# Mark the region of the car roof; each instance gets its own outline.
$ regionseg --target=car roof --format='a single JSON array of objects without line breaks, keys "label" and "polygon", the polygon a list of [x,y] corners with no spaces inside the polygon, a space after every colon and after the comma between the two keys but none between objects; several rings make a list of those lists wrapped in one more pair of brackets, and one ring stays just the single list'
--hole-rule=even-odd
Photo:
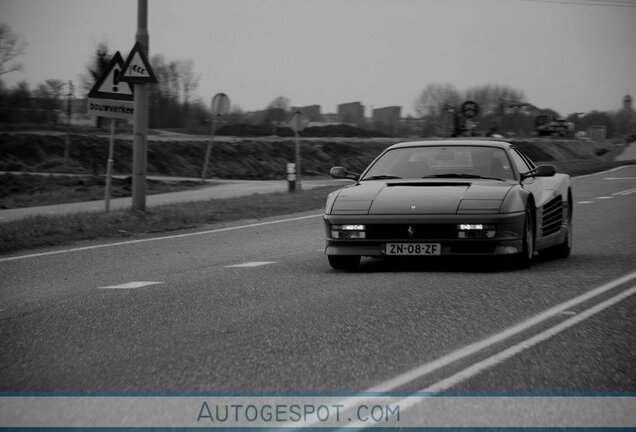
[{"label": "car roof", "polygon": [[495,147],[504,149],[508,149],[513,146],[511,143],[497,140],[475,139],[433,139],[429,140],[425,140],[404,142],[397,143],[387,148],[386,150],[398,148],[418,147],[437,146],[470,146],[491,147]]}]

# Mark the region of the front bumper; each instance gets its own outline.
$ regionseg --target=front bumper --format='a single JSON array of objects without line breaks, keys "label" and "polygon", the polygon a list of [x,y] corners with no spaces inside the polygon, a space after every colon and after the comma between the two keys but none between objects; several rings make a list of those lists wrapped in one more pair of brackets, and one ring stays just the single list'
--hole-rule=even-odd
[{"label": "front bumper", "polygon": [[[377,257],[386,257],[386,244],[390,242],[411,243],[438,243],[441,247],[441,256],[467,256],[512,255],[523,251],[524,212],[504,214],[464,215],[420,215],[416,216],[374,215],[325,215],[326,244],[325,255],[353,255]],[[331,237],[331,226],[341,224],[366,224],[369,235],[366,239],[336,239]],[[487,224],[496,226],[496,232],[494,238],[458,238],[457,224]],[[407,234],[407,227],[415,227],[416,234],[412,237]]]}]

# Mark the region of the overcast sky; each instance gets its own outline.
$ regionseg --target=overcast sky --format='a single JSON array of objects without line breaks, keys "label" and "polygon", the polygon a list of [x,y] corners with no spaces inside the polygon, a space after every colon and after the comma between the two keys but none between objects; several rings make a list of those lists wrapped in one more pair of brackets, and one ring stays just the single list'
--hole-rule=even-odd
[{"label": "overcast sky", "polygon": [[[150,37],[150,56],[161,54],[169,61],[191,59],[201,77],[197,94],[208,103],[215,93],[224,92],[245,111],[262,109],[278,96],[288,97],[293,106],[321,104],[323,113],[335,112],[338,104],[357,100],[368,108],[401,105],[403,115],[412,114],[415,99],[429,83],[451,83],[460,90],[489,83],[507,85],[525,92],[528,101],[542,108],[552,108],[565,115],[573,111],[617,110],[627,90],[636,97],[636,0],[148,0],[148,26]],[[120,51],[124,59],[133,47],[137,23],[137,0],[0,0],[0,19],[28,43],[21,60],[24,69],[1,77],[9,88],[24,79],[33,87],[49,78],[79,81],[99,42],[106,42],[112,51]]]}]

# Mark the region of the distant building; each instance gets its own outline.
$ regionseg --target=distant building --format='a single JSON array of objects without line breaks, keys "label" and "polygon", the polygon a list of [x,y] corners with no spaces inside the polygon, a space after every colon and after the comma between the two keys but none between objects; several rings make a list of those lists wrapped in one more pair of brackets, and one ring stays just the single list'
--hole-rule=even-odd
[{"label": "distant building", "polygon": [[324,113],[323,116],[325,122],[334,123],[338,123],[338,115],[335,113]]},{"label": "distant building", "polygon": [[337,121],[341,123],[350,124],[360,128],[363,128],[365,125],[364,110],[364,106],[359,102],[351,102],[347,103],[338,105]]},{"label": "distant building", "polygon": [[423,118],[416,118],[409,116],[405,118],[400,118],[400,136],[407,137],[418,137],[425,133],[426,126],[427,124],[427,120]]},{"label": "distant building", "polygon": [[592,125],[594,126],[589,126],[587,130],[587,134],[592,140],[601,142],[606,140],[607,131],[607,127],[603,125]]},{"label": "distant building", "polygon": [[391,136],[396,136],[400,134],[400,130],[401,106],[391,106],[375,109],[372,111],[372,130]]},{"label": "distant building", "polygon": [[628,94],[624,96],[622,108],[615,114],[613,119],[614,133],[620,136],[627,136],[636,135],[636,112],[632,106],[633,100],[631,96]]},{"label": "distant building", "polygon": [[292,107],[291,110],[293,112],[300,110],[307,118],[311,122],[324,122],[325,120],[321,112],[321,105],[308,105],[310,106],[298,107]]},{"label": "distant building", "polygon": [[623,110],[634,111],[632,105],[633,100],[631,96],[631,95],[628,94],[624,96],[623,101]]}]

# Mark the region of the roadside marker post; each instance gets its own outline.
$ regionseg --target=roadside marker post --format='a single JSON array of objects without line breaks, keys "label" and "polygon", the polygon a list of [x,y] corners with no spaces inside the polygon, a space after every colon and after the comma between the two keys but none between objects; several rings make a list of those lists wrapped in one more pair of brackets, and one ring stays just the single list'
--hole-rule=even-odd
[{"label": "roadside marker post", "polygon": [[288,192],[295,192],[296,190],[296,164],[294,163],[287,163],[287,172],[288,188]]}]

